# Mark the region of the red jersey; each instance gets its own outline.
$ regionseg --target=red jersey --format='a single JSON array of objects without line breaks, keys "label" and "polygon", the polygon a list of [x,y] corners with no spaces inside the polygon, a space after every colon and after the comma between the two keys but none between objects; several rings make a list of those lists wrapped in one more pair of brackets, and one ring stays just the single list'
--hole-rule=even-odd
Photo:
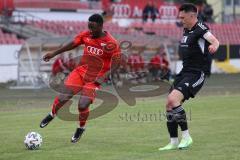
[{"label": "red jersey", "polygon": [[163,69],[169,69],[169,62],[166,57],[163,57],[162,61],[163,65],[162,64]]},{"label": "red jersey", "polygon": [[54,62],[52,66],[52,74],[55,75],[60,72],[63,72],[68,70],[66,65],[63,59],[64,58],[58,57],[60,58],[57,58]]},{"label": "red jersey", "polygon": [[162,59],[160,55],[159,54],[155,55],[155,56],[151,58],[150,62],[150,66],[157,69],[160,69],[162,64]]},{"label": "red jersey", "polygon": [[140,71],[144,69],[144,61],[141,55],[137,54],[133,54],[129,56],[128,63],[130,67],[130,70],[134,72]]},{"label": "red jersey", "polygon": [[89,31],[81,32],[81,33],[75,37],[74,42],[75,45],[79,45],[84,44],[84,52],[82,57],[80,61],[80,66],[76,68],[82,76],[83,74],[85,81],[86,79],[89,81],[94,81],[96,78],[104,76],[105,73],[110,70],[111,64],[111,60],[113,56],[120,56],[120,51],[119,46],[117,43],[116,39],[111,36],[109,32],[103,31],[106,35],[102,37],[96,38],[92,38],[92,37]]}]

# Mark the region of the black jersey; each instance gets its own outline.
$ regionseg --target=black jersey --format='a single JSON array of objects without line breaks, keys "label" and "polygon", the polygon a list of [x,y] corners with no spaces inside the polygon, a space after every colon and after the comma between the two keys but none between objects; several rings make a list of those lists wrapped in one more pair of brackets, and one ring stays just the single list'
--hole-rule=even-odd
[{"label": "black jersey", "polygon": [[208,32],[209,32],[209,27],[201,22],[197,22],[193,28],[191,30],[185,29],[184,30],[183,36],[181,40],[179,48],[179,52],[182,56],[183,62],[183,71],[189,71],[193,70],[202,71],[207,75],[211,74],[210,73],[211,67],[212,57],[208,50],[208,48],[210,44],[207,40],[204,39],[203,35]]}]

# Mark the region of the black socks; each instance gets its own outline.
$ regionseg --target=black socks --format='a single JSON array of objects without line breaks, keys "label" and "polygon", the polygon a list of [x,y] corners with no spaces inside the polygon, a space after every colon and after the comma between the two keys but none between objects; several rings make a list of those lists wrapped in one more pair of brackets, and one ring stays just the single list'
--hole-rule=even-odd
[{"label": "black socks", "polygon": [[186,113],[183,107],[180,105],[180,106],[173,108],[172,113],[173,111],[174,116],[176,121],[180,127],[182,131],[184,131],[188,129],[187,120]]},{"label": "black socks", "polygon": [[168,131],[170,135],[171,139],[172,138],[178,137],[178,124],[183,132],[184,131],[188,129],[186,114],[185,110],[183,109],[181,105],[177,107],[172,108],[174,109],[170,111],[167,111],[166,115],[167,119],[167,125]]}]

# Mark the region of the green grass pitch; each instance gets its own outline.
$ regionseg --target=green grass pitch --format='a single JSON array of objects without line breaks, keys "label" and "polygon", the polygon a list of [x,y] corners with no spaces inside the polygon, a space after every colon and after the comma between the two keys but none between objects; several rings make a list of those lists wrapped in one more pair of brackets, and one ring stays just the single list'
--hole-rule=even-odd
[{"label": "green grass pitch", "polygon": [[[123,160],[201,160],[205,159],[210,160],[239,160],[240,140],[240,80],[239,75],[227,76],[214,76],[209,80],[204,88],[198,96],[193,100],[188,101],[184,106],[190,119],[189,123],[190,129],[194,142],[191,148],[187,150],[180,150],[159,152],[158,148],[168,144],[168,136],[165,122],[164,111],[165,95],[159,97],[148,99],[138,99],[136,107],[129,107],[124,102],[120,102],[119,106],[111,112],[99,118],[89,121],[86,131],[79,143],[75,144],[70,144],[70,139],[76,127],[77,123],[63,121],[57,118],[44,129],[39,128],[39,123],[44,116],[49,112],[54,95],[51,91],[17,91],[0,88],[0,160],[34,160],[38,159],[45,160]],[[29,131],[35,131],[41,134],[43,138],[43,143],[40,150],[32,151],[26,150],[23,143],[24,137]],[[76,112],[76,101],[72,107],[72,111]]]}]

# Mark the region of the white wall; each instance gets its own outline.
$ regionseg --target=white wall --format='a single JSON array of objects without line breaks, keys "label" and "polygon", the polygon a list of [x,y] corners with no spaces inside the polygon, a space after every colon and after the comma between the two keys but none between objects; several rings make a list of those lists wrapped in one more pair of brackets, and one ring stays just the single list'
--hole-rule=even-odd
[{"label": "white wall", "polygon": [[230,62],[230,64],[234,65],[236,68],[240,69],[240,59],[231,59]]},{"label": "white wall", "polygon": [[0,83],[4,83],[9,81],[12,80],[17,80],[17,67],[18,69],[17,65],[7,66],[1,66],[0,64]]},{"label": "white wall", "polygon": [[0,45],[0,83],[9,81],[10,80],[16,80],[17,78],[17,70],[18,62],[17,55],[17,51],[19,51],[21,47],[21,45]]}]

